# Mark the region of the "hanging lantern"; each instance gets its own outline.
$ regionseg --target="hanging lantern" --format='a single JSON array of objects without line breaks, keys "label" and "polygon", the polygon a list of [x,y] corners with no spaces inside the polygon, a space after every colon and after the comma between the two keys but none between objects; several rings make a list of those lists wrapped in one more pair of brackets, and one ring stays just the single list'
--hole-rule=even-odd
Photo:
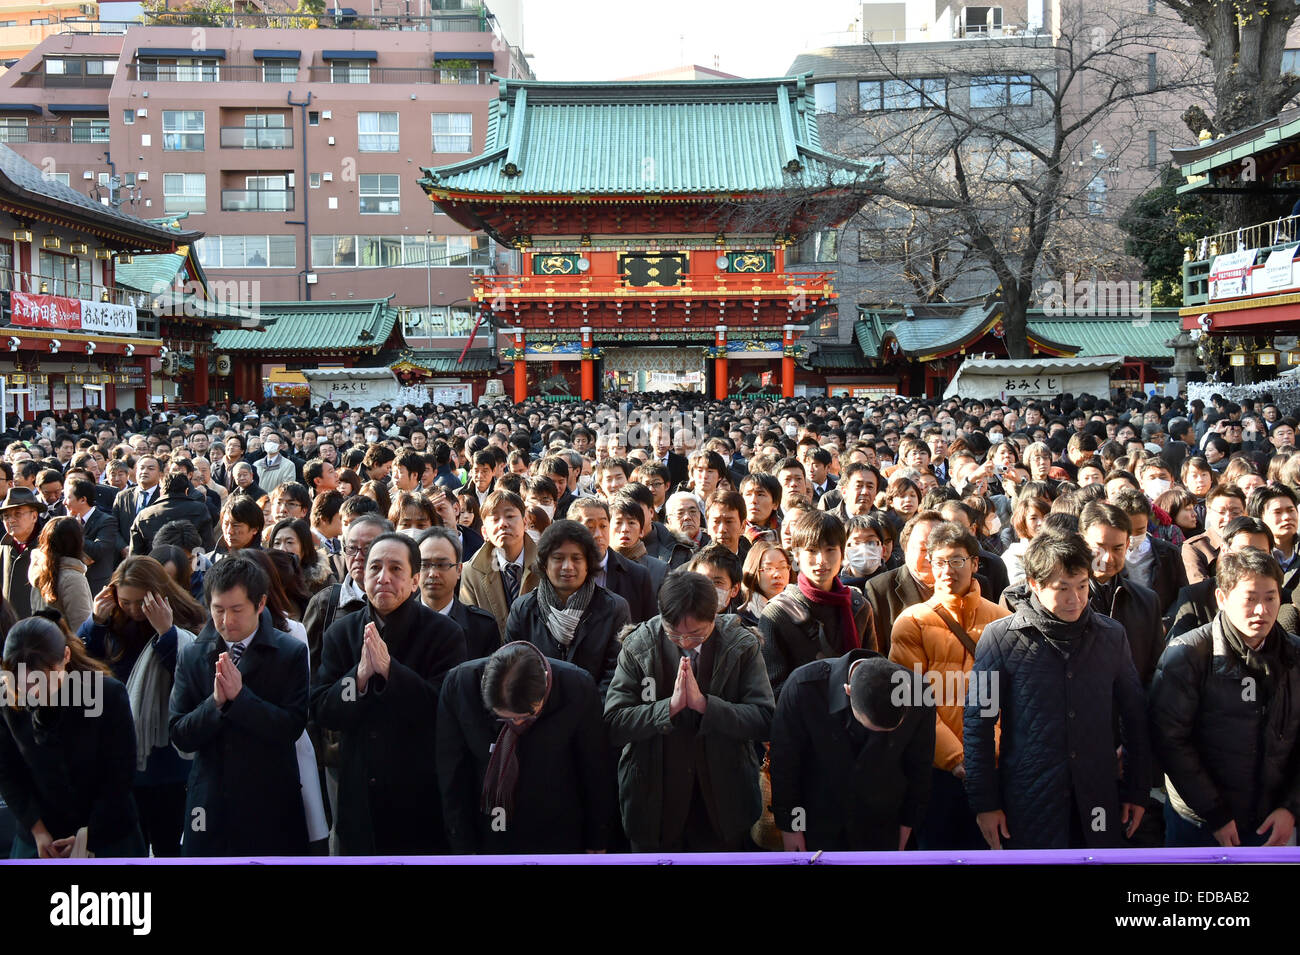
[{"label": "hanging lantern", "polygon": [[218,375],[224,377],[230,375],[232,368],[232,364],[231,357],[227,354],[222,354],[217,356],[216,363],[216,370]]},{"label": "hanging lantern", "polygon": [[1271,346],[1266,346],[1255,350],[1255,364],[1262,366],[1269,366],[1273,367],[1277,366],[1280,358],[1281,352],[1277,349]]},{"label": "hanging lantern", "polygon": [[1227,355],[1230,367],[1243,367],[1249,364],[1250,360],[1250,355],[1243,345],[1239,344],[1229,351]]}]

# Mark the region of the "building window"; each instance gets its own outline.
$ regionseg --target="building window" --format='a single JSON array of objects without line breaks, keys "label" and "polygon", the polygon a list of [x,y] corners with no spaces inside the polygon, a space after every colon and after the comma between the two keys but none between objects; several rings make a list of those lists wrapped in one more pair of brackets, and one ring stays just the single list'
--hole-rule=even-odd
[{"label": "building window", "polygon": [[264,82],[271,83],[292,83],[297,81],[298,65],[297,61],[291,60],[277,60],[269,59],[262,61]]},{"label": "building window", "polygon": [[1147,135],[1147,160],[1148,167],[1153,168],[1158,167],[1158,139],[1156,130],[1148,130]]},{"label": "building window", "polygon": [[291,235],[226,235],[222,236],[208,236],[198,241],[196,248],[200,263],[204,268],[221,269],[269,268],[291,269],[296,267],[296,238]]},{"label": "building window", "polygon": [[398,265],[410,268],[443,267],[459,268],[489,265],[488,243],[483,237],[471,235],[450,236],[432,235],[398,236],[316,235],[311,238],[311,268],[363,268]]},{"label": "building window", "polygon": [[47,283],[50,294],[75,298],[82,298],[80,286],[80,259],[70,255],[41,250],[38,258],[40,277]]},{"label": "building window", "polygon": [[177,59],[175,63],[152,60],[141,60],[138,65],[139,79],[143,81],[184,82],[195,82],[214,83],[219,81],[220,69],[219,62],[216,58],[188,57]]},{"label": "building window", "polygon": [[179,213],[183,212],[206,213],[206,175],[201,173],[164,173],[164,213]]},{"label": "building window", "polygon": [[0,143],[28,143],[28,120],[24,118],[0,118]]},{"label": "building window", "polygon": [[165,151],[203,151],[204,145],[205,113],[201,110],[163,110],[163,147]]},{"label": "building window", "polygon": [[432,152],[467,153],[472,152],[472,113],[434,113],[432,117]]},{"label": "building window", "polygon": [[0,289],[7,290],[13,289],[13,274],[14,264],[13,243],[8,240],[0,241]]},{"label": "building window", "polygon": [[131,125],[135,123],[136,114],[134,109],[127,109],[123,111],[123,125]]},{"label": "building window", "polygon": [[48,182],[58,182],[65,186],[70,186],[70,174],[66,172],[50,172],[42,171],[42,178]]},{"label": "building window", "polygon": [[864,111],[918,109],[923,108],[946,107],[947,83],[946,78],[918,78],[903,80],[885,80],[863,81],[859,83],[859,108]]},{"label": "building window", "polygon": [[1158,72],[1157,53],[1153,52],[1147,54],[1148,91],[1156,91],[1159,85],[1158,78]]},{"label": "building window", "polygon": [[71,119],[71,143],[109,143],[109,120],[105,118],[82,119],[75,118]]},{"label": "building window", "polygon": [[321,173],[309,173],[309,188],[320,188],[321,184]]},{"label": "building window", "polygon": [[308,126],[319,126],[320,122],[320,115],[319,111],[308,111]]},{"label": "building window", "polygon": [[331,66],[331,82],[349,84],[368,84],[370,80],[370,63],[363,61],[334,61]]},{"label": "building window", "polygon": [[79,57],[47,57],[44,61],[46,75],[99,76],[111,76],[115,74],[118,60],[114,59],[91,59]]},{"label": "building window", "polygon": [[825,230],[809,234],[800,244],[790,248],[794,255],[791,263],[833,263],[838,261],[838,252],[840,233],[836,230]]},{"label": "building window", "polygon": [[358,119],[359,150],[363,152],[397,152],[399,148],[399,114],[395,112],[359,112]]},{"label": "building window", "polygon": [[988,108],[1012,106],[1033,106],[1033,76],[1025,74],[998,74],[972,77],[970,84],[970,107],[975,108]]},{"label": "building window", "polygon": [[400,214],[400,176],[396,174],[361,174],[359,178],[360,214]]},{"label": "building window", "polygon": [[975,6],[963,8],[962,15],[963,36],[999,35],[1002,28],[1003,18],[1003,9],[998,6]]},{"label": "building window", "polygon": [[832,82],[818,83],[813,85],[815,111],[819,113],[835,113],[837,109],[837,96],[836,85],[833,81]]}]

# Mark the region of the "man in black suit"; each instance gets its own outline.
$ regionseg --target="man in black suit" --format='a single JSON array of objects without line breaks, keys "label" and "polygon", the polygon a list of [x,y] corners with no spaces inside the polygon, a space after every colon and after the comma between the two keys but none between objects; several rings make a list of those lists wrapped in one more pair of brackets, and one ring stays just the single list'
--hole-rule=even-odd
[{"label": "man in black suit", "polygon": [[118,525],[112,514],[96,506],[96,486],[86,477],[77,477],[65,484],[63,498],[67,514],[78,519],[82,524],[84,540],[83,551],[90,560],[86,576],[92,594],[97,594],[109,581],[121,557],[123,543],[118,536]]},{"label": "man in black suit", "polygon": [[140,512],[160,499],[162,492],[160,484],[161,471],[158,459],[151,455],[144,455],[138,459],[136,466],[137,484],[123,489],[114,500],[113,513],[118,525],[118,535],[123,544],[122,556],[126,556],[131,536],[132,525]]},{"label": "man in black suit", "polygon": [[923,511],[914,515],[904,527],[900,535],[899,546],[903,548],[905,557],[903,566],[867,580],[864,591],[873,611],[876,650],[887,657],[890,648],[893,622],[904,609],[929,599],[933,594],[933,577],[926,545],[929,534],[944,520],[938,511]]},{"label": "man in black suit", "polygon": [[424,531],[419,539],[421,561],[419,575],[421,598],[425,606],[452,619],[465,632],[468,660],[488,656],[501,646],[500,631],[495,616],[479,607],[463,604],[457,597],[463,559],[461,542],[455,531],[448,528],[435,526]]},{"label": "man in black suit", "polygon": [[610,511],[605,501],[593,497],[580,497],[570,507],[569,518],[587,527],[595,539],[600,556],[600,567],[593,569],[597,583],[628,602],[631,623],[640,624],[656,615],[658,610],[649,572],[644,568],[621,556],[609,547]]},{"label": "man in black suit", "polygon": [[308,849],[307,832],[295,745],[307,724],[309,679],[308,647],[290,634],[274,630],[265,609],[269,578],[257,564],[236,554],[217,563],[206,575],[205,586],[215,625],[210,624],[178,657],[170,705],[170,740],[179,751],[196,754],[188,783],[182,853],[187,856],[304,855]]},{"label": "man in black suit", "polygon": [[446,852],[447,844],[440,806],[436,761],[436,724],[439,693],[446,673],[466,660],[465,632],[451,619],[423,605],[419,598],[420,548],[406,535],[387,533],[372,541],[365,562],[366,607],[337,621],[326,631],[321,663],[312,683],[312,710],[320,727],[341,732],[339,783],[335,829],[340,855],[423,854]]},{"label": "man in black suit", "polygon": [[154,536],[163,525],[175,519],[192,524],[201,535],[204,551],[211,551],[215,545],[214,532],[207,503],[190,497],[195,493],[192,484],[194,468],[192,462],[185,458],[175,458],[169,464],[165,488],[166,496],[140,511],[132,525],[131,538],[131,552],[136,555],[147,555],[152,549]]},{"label": "man in black suit", "polygon": [[660,423],[653,426],[650,432],[650,439],[655,455],[655,461],[668,469],[670,476],[670,487],[676,488],[688,480],[688,462],[685,456],[676,453],[671,450],[671,431],[668,425]]}]

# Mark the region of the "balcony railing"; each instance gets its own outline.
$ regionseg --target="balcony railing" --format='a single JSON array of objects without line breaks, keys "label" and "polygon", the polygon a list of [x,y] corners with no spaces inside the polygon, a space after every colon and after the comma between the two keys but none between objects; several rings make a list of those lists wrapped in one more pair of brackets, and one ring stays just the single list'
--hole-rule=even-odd
[{"label": "balcony railing", "polygon": [[[455,5],[456,9],[440,10],[426,16],[402,15],[359,15],[328,12],[318,16],[299,14],[269,14],[253,12],[227,13],[206,13],[191,11],[160,11],[144,14],[145,26],[171,26],[264,29],[317,29],[384,30],[426,32],[461,32],[484,33],[494,32],[495,26],[479,0],[464,0]],[[78,20],[64,22],[59,32],[121,35],[129,28],[142,26],[140,21]]]},{"label": "balcony railing", "polygon": [[487,85],[490,81],[491,69],[462,69],[379,67],[314,66],[296,71],[258,65],[190,65],[146,63],[125,64],[125,69],[129,80],[149,82],[194,82],[211,83],[222,82],[293,83],[304,77],[304,82],[366,85]]},{"label": "balcony railing", "polygon": [[[8,292],[13,291],[50,295],[95,302],[107,301],[113,303],[147,309],[152,308],[153,296],[141,291],[113,286],[106,287],[100,284],[38,275],[11,269],[0,269],[0,292],[4,293],[3,303],[7,314],[9,305]],[[107,299],[103,298],[106,290],[108,294]]]},{"label": "balcony railing", "polygon": [[23,86],[33,86],[53,89],[58,88],[106,89],[111,87],[114,78],[113,74],[55,74],[47,73],[42,70],[36,70],[22,74],[24,78]]},{"label": "balcony railing", "polygon": [[292,211],[294,207],[294,189],[222,189],[221,204],[222,211]]},{"label": "balcony railing", "polygon": [[1191,257],[1183,262],[1183,305],[1190,306],[1205,304],[1209,298],[1209,277],[1212,260],[1219,255],[1252,249],[1259,251],[1264,257],[1276,249],[1300,243],[1300,216],[1284,216],[1276,219],[1237,229],[1200,237],[1191,248]]},{"label": "balcony railing", "polygon": [[832,293],[833,272],[808,272],[804,273],[711,273],[681,276],[677,284],[669,286],[633,286],[623,277],[604,275],[475,275],[471,279],[476,297],[487,300],[499,295],[508,298],[529,298],[542,295],[558,299],[582,299],[587,296],[607,297],[611,293],[626,297],[628,301],[666,297],[698,296],[721,299],[745,299],[783,297],[804,298],[811,302]]},{"label": "balcony railing", "polygon": [[314,66],[309,69],[309,82],[354,84],[485,85],[490,81],[491,69],[394,68],[386,67],[370,67],[368,71],[361,67],[350,68],[343,66]]},{"label": "balcony railing", "polygon": [[285,149],[293,147],[293,130],[288,127],[220,127],[220,143],[223,148],[258,149]]}]

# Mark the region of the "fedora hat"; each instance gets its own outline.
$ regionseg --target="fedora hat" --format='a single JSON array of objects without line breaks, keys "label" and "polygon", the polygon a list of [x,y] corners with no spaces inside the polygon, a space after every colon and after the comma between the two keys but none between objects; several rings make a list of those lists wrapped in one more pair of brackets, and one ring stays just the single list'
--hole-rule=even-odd
[{"label": "fedora hat", "polygon": [[36,495],[34,491],[26,487],[12,486],[3,500],[0,504],[0,512],[18,507],[27,506],[34,507],[41,514],[45,513],[47,509],[45,502]]}]

